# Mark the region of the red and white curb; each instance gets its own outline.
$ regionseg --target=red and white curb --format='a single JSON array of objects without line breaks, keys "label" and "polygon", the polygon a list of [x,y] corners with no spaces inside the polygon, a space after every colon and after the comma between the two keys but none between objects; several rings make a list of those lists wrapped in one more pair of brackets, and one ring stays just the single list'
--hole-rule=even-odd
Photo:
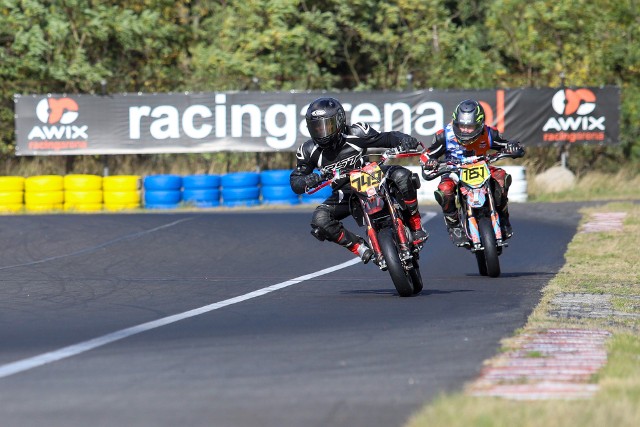
[{"label": "red and white curb", "polygon": [[626,216],[626,212],[607,212],[605,213],[595,213],[591,215],[591,220],[583,225],[581,232],[586,233],[616,231],[622,231],[623,227],[623,222]]},{"label": "red and white curb", "polygon": [[480,377],[468,388],[467,393],[474,396],[489,396],[520,400],[565,399],[589,398],[597,391],[598,385],[589,382],[593,375],[608,361],[604,342],[612,334],[603,330],[565,329],[550,329],[539,333],[524,334],[516,339],[514,344],[515,350],[503,354],[491,361],[482,371]]}]

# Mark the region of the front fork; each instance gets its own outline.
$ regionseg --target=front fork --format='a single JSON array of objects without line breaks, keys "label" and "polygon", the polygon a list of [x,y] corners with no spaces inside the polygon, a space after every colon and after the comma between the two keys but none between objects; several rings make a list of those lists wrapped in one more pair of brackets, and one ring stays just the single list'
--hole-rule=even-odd
[{"label": "front fork", "polygon": [[406,227],[402,219],[398,214],[391,199],[388,194],[385,194],[386,203],[387,203],[392,221],[394,227],[399,241],[399,254],[401,261],[405,261],[411,258],[410,242],[406,232]]},{"label": "front fork", "polygon": [[[473,210],[468,203],[465,203],[467,214],[470,238],[471,236],[474,251],[481,250],[483,249],[480,237],[480,235],[477,218],[473,215]],[[487,195],[490,211],[490,216],[494,233],[496,237],[496,242],[498,246],[502,246],[502,236],[499,217],[496,209],[494,199],[488,190]]]}]

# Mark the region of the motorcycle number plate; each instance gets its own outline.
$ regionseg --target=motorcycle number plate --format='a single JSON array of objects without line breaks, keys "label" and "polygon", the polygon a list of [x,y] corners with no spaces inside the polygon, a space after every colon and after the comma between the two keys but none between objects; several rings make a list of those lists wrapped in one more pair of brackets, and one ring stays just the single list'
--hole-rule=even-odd
[{"label": "motorcycle number plate", "polygon": [[462,166],[461,169],[461,180],[468,185],[474,187],[478,186],[482,184],[489,178],[490,174],[489,168],[485,162]]},{"label": "motorcycle number plate", "polygon": [[377,163],[373,162],[359,170],[355,170],[350,173],[350,182],[352,187],[359,192],[366,192],[370,189],[379,187],[382,177],[382,171]]}]

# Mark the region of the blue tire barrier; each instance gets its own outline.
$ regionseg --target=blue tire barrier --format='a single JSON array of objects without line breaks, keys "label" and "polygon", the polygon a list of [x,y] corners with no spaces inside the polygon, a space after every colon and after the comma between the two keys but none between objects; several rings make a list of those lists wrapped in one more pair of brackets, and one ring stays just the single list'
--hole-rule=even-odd
[{"label": "blue tire barrier", "polygon": [[182,178],[182,185],[184,189],[218,189],[221,184],[221,177],[218,175],[201,174],[203,175],[187,175]]},{"label": "blue tire barrier", "polygon": [[325,200],[332,194],[332,190],[331,186],[327,186],[315,193],[310,195],[303,193],[301,197],[301,203],[317,204],[321,203]]},{"label": "blue tire barrier", "polygon": [[163,209],[173,209],[179,206],[182,196],[181,190],[153,190],[144,192],[144,204],[145,208],[154,209],[154,208]]},{"label": "blue tire barrier", "polygon": [[241,187],[233,188],[235,187],[227,188],[223,187],[222,192],[223,205],[231,207],[236,206],[254,206],[260,204],[260,188],[256,186],[254,187]]},{"label": "blue tire barrier", "polygon": [[300,204],[300,196],[294,193],[289,184],[286,185],[280,185],[262,186],[262,202],[266,204]]},{"label": "blue tire barrier", "polygon": [[144,189],[152,191],[163,191],[180,190],[182,186],[182,177],[178,175],[152,175],[144,177]]},{"label": "blue tire barrier", "polygon": [[269,170],[260,172],[260,181],[263,186],[290,186],[290,175],[293,170]]},{"label": "blue tire barrier", "polygon": [[182,199],[184,203],[198,207],[214,207],[220,205],[220,190],[216,188],[203,189],[203,188],[184,188],[182,195]]},{"label": "blue tire barrier", "polygon": [[238,172],[234,173],[230,173],[226,174],[221,177],[221,184],[222,188],[234,188],[253,187],[257,187],[260,183],[260,174],[256,172]]}]

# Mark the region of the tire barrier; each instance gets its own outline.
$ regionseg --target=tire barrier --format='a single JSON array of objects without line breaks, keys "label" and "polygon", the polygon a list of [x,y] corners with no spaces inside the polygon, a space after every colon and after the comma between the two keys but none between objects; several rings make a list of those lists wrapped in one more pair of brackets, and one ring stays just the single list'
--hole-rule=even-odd
[{"label": "tire barrier", "polygon": [[260,174],[256,172],[237,172],[228,174],[221,176],[222,195],[223,205],[228,207],[245,206],[254,206],[260,204]]},{"label": "tire barrier", "polygon": [[291,170],[273,170],[269,171],[262,171],[260,175],[262,203],[267,204],[300,204],[300,196],[293,192],[290,186],[290,178]]},{"label": "tire barrier", "polygon": [[113,176],[108,176],[103,178],[103,197],[104,209],[108,211],[117,211],[135,209],[140,207],[141,195],[140,196],[141,184],[141,177],[134,175],[117,175]]},{"label": "tire barrier", "polygon": [[64,208],[65,211],[85,212],[94,212],[103,210],[103,179],[101,176],[93,175],[71,174],[64,176],[64,189],[65,193]]},{"label": "tire barrier", "polygon": [[55,175],[41,175],[26,178],[24,182],[25,189],[24,198],[25,210],[33,212],[42,212],[63,210],[64,201],[64,180],[63,176]]},{"label": "tire barrier", "polygon": [[192,206],[205,208],[210,207],[215,207],[220,205],[220,191],[221,179],[219,175],[189,175],[183,177],[183,185],[182,200],[184,204]]},{"label": "tire barrier", "polygon": [[174,209],[178,207],[182,199],[182,177],[177,175],[152,175],[144,177],[144,207],[150,209]]},{"label": "tire barrier", "polygon": [[0,179],[0,212],[16,213],[22,211],[24,207],[24,177],[18,176],[2,176]]}]

